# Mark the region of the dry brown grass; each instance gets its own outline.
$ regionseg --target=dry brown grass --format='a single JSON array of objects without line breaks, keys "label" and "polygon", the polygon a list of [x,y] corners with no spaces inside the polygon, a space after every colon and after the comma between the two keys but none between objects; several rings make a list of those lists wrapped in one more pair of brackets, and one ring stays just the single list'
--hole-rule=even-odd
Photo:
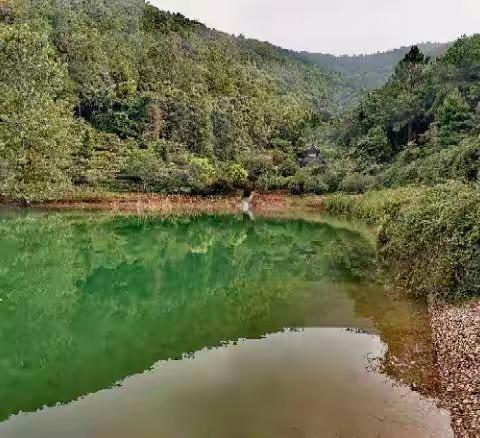
[{"label": "dry brown grass", "polygon": [[[159,213],[163,214],[176,213],[235,213],[239,212],[240,195],[236,196],[206,196],[172,195],[142,194],[135,193],[129,194],[79,194],[63,200],[53,201],[37,205],[42,208],[61,210],[98,210],[143,213]],[[267,212],[278,213],[296,210],[308,210],[315,206],[318,202],[315,197],[310,196],[302,197],[295,197],[286,192],[276,192],[272,193],[255,193],[252,203],[252,210],[261,214]]]}]

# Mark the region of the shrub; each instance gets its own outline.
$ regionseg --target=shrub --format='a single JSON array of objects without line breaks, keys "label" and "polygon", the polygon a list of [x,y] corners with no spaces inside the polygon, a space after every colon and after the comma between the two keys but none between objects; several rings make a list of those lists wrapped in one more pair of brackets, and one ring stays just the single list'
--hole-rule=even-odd
[{"label": "shrub", "polygon": [[338,194],[327,197],[322,204],[325,211],[335,214],[345,214],[380,225],[377,241],[378,250],[381,260],[396,275],[396,280],[407,289],[422,295],[437,294],[447,297],[456,298],[480,294],[480,186],[452,182],[429,188],[406,188],[385,190],[354,196]]},{"label": "shrub", "polygon": [[341,182],[339,186],[340,190],[348,193],[352,193],[356,194],[363,193],[376,187],[376,178],[370,175],[366,175],[358,173],[353,173],[346,176]]},{"label": "shrub", "polygon": [[244,185],[247,181],[248,177],[248,173],[242,165],[238,163],[232,163],[227,166],[226,173],[227,177],[229,180],[232,186],[236,187]]},{"label": "shrub", "polygon": [[278,172],[281,176],[285,177],[289,177],[295,175],[298,170],[298,164],[294,161],[290,159],[287,159],[280,164],[278,168]]},{"label": "shrub", "polygon": [[228,162],[226,163],[219,163],[219,167],[215,183],[211,186],[209,191],[213,194],[230,194],[236,189],[243,188],[247,184],[248,178],[248,173],[241,164],[233,162]]},{"label": "shrub", "polygon": [[282,190],[283,189],[288,188],[291,178],[289,177],[285,177],[273,174],[268,174],[260,177],[256,183],[255,186],[257,190],[262,191]]},{"label": "shrub", "polygon": [[135,148],[130,151],[128,155],[123,173],[126,178],[134,181],[138,181],[143,192],[146,192],[155,189],[157,185],[165,185],[168,172],[165,165],[156,155],[152,148],[142,149]]},{"label": "shrub", "polygon": [[472,182],[478,180],[480,169],[480,140],[475,137],[468,137],[458,145],[433,151],[428,149],[422,150],[418,147],[412,151],[406,151],[401,154],[389,169],[384,172],[382,176],[383,182],[387,187],[392,187],[409,184],[422,184],[433,185],[446,182],[449,180],[461,180],[467,182]]},{"label": "shrub", "polygon": [[473,115],[469,106],[464,98],[458,90],[452,90],[446,97],[444,101],[437,110],[436,115],[436,125],[438,128],[438,135],[442,145],[447,146],[459,143],[461,133],[470,129],[473,124]]},{"label": "shrub", "polygon": [[196,193],[203,193],[207,192],[209,188],[213,186],[217,180],[218,174],[216,167],[212,164],[208,158],[193,157],[189,159],[188,168],[188,186]]},{"label": "shrub", "polygon": [[357,195],[335,194],[327,196],[322,203],[323,208],[328,212],[337,215],[348,215],[366,222],[370,224],[382,224],[385,218],[396,214],[400,208],[418,194],[424,188],[410,187],[395,189],[386,189],[379,191],[371,191],[362,195]]},{"label": "shrub", "polygon": [[329,192],[329,186],[324,180],[321,175],[313,175],[305,179],[304,185],[304,189],[306,193],[310,193],[318,195],[321,195]]},{"label": "shrub", "polygon": [[396,215],[390,217],[385,221],[382,232],[383,236],[380,246],[381,257],[393,266],[407,287],[423,294],[434,293],[458,298],[464,296],[480,294],[480,188],[458,183],[450,183],[425,190],[398,211]]}]

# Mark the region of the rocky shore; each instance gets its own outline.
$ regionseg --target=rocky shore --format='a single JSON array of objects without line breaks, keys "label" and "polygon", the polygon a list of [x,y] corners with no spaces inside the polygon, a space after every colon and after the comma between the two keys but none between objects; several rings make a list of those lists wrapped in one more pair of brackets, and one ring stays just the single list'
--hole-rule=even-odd
[{"label": "rocky shore", "polygon": [[431,300],[430,307],[433,335],[436,346],[438,369],[442,389],[441,404],[451,412],[453,429],[456,437],[480,437],[480,299],[461,304],[449,304],[435,300]]}]

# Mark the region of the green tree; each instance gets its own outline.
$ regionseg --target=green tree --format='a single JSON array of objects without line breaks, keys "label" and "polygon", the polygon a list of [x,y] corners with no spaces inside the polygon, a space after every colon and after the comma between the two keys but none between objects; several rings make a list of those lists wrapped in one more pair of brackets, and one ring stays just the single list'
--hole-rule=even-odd
[{"label": "green tree", "polygon": [[385,132],[381,126],[375,126],[364,136],[359,139],[355,146],[355,149],[357,156],[365,166],[363,167],[368,167],[369,163],[376,162],[383,163],[389,160],[392,156],[393,151]]},{"label": "green tree", "polygon": [[158,158],[152,147],[145,149],[132,148],[127,157],[125,166],[123,173],[125,177],[139,183],[142,191],[146,192],[156,188],[166,188],[168,184],[168,170],[164,163]]},{"label": "green tree", "polygon": [[72,148],[76,148],[78,131],[72,115],[72,103],[67,72],[65,67],[58,59],[45,33],[23,24],[19,25],[0,26],[0,159],[2,161],[3,177],[0,183],[2,191],[8,195],[28,201],[48,199],[60,195],[69,184],[68,171]]},{"label": "green tree", "polygon": [[456,88],[449,93],[436,112],[436,126],[438,127],[441,144],[445,146],[456,144],[460,141],[461,133],[467,131],[472,128],[473,122],[473,114],[465,99]]}]

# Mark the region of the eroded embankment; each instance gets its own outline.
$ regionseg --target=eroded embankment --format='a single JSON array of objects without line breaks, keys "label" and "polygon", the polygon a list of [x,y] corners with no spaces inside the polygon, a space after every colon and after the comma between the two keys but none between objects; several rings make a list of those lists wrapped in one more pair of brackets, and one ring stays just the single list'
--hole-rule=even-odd
[{"label": "eroded embankment", "polygon": [[453,428],[457,437],[480,437],[480,300],[475,300],[462,304],[450,304],[437,300],[431,299],[430,303],[431,323],[437,354],[437,364],[442,393],[440,397],[441,404],[451,412]]}]

